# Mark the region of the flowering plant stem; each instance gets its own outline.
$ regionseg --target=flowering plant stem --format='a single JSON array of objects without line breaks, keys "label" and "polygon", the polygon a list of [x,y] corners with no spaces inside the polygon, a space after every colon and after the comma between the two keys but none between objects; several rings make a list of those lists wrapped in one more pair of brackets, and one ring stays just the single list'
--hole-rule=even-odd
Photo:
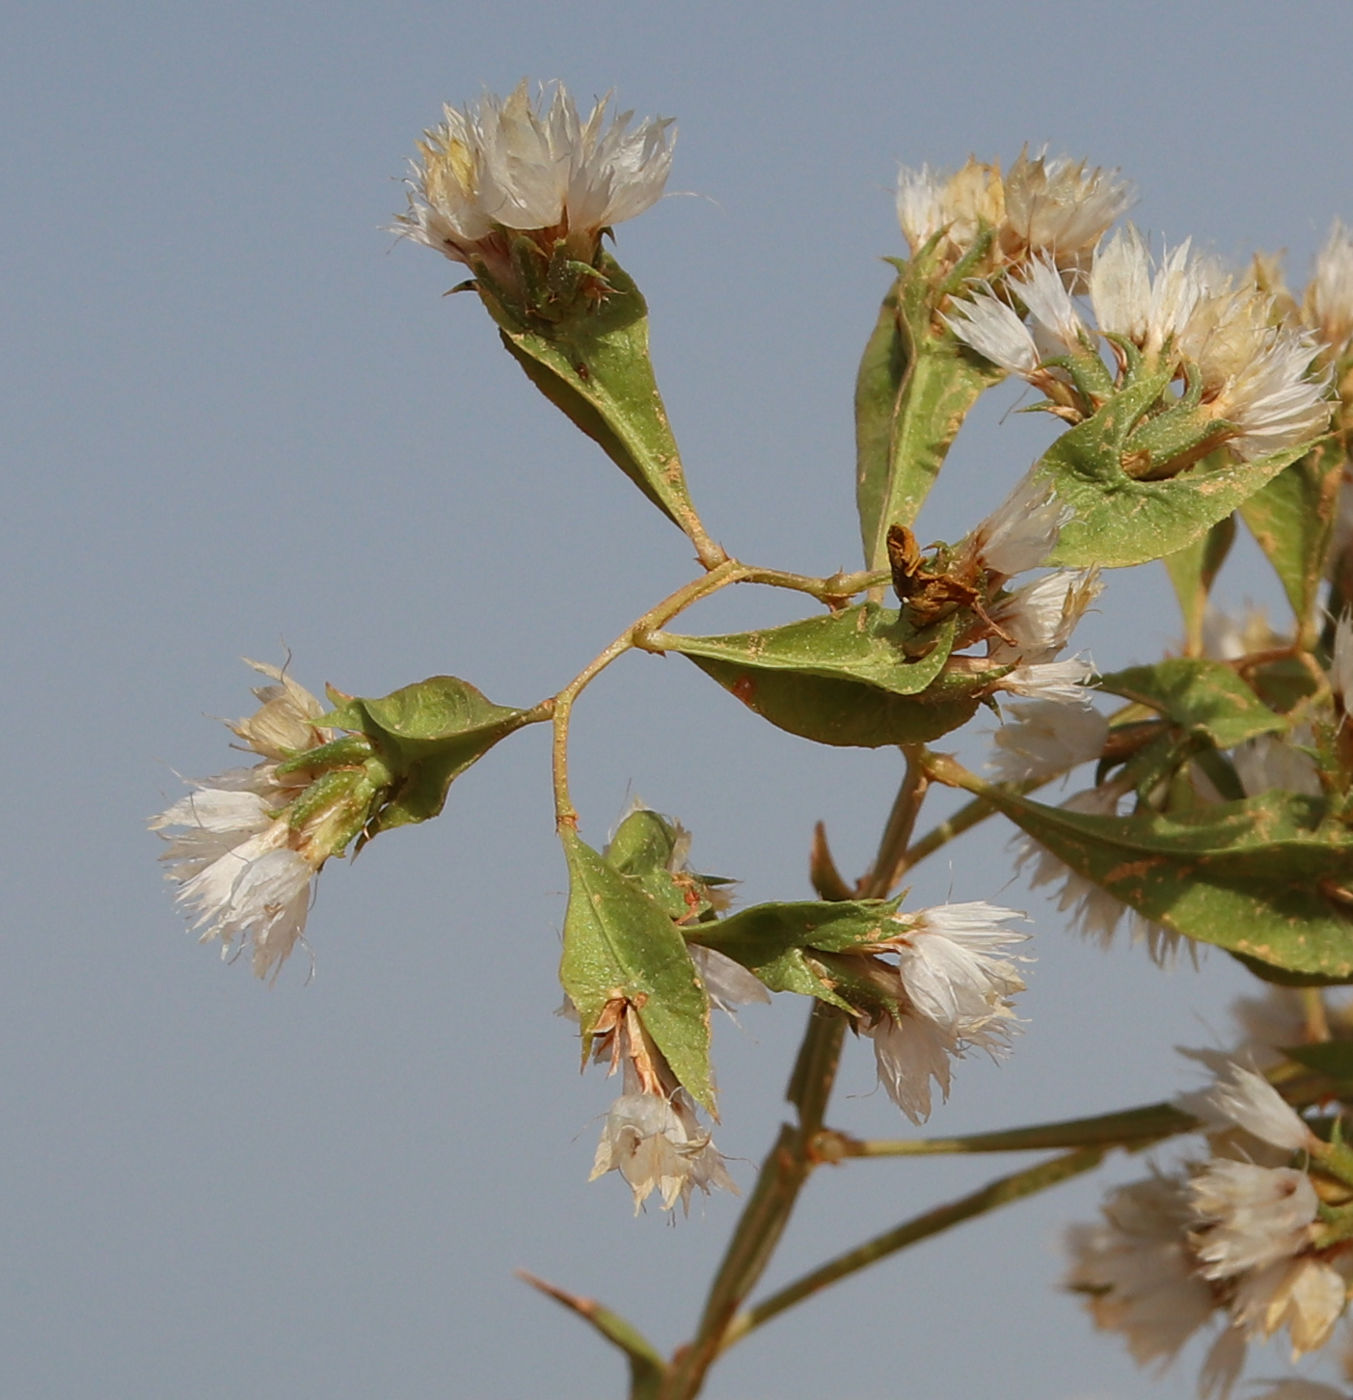
[{"label": "flowering plant stem", "polygon": [[577,827],[577,813],[569,798],[567,744],[573,703],[589,683],[618,657],[632,649],[654,649],[646,643],[649,636],[698,601],[734,583],[748,582],[805,593],[836,610],[884,575],[876,572],[838,573],[823,579],[748,565],[720,553],[720,558],[706,573],[679,588],[625,629],[544,706],[552,705],[553,723],[552,764],[556,825]]},{"label": "flowering plant stem", "polygon": [[934,1208],[835,1257],[758,1304],[733,1316],[723,1334],[723,1349],[729,1347],[772,1318],[832,1284],[904,1248],[982,1214],[1024,1198],[1098,1167],[1108,1147],[1084,1147],[997,1179],[946,1205]]},{"label": "flowering plant stem", "polygon": [[[661,1394],[662,1400],[690,1400],[699,1393],[710,1365],[736,1338],[730,1335],[744,1300],[768,1266],[811,1171],[824,1160],[816,1149],[834,1082],[846,1028],[842,1012],[819,1001],[811,1013],[785,1096],[796,1108],[798,1124],[784,1124],[762,1164],[757,1180],[710,1288],[695,1338],[677,1352]],[[919,747],[905,747],[906,769],[882,836],[872,871],[861,883],[860,898],[884,898],[902,861],[928,787]]]}]

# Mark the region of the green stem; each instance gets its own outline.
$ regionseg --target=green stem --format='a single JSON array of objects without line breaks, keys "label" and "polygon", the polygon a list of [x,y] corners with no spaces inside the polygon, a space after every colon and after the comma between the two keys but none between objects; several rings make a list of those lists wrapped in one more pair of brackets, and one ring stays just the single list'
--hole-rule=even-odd
[{"label": "green stem", "polygon": [[870,875],[861,883],[860,898],[886,898],[899,880],[907,865],[907,848],[929,784],[929,777],[922,762],[923,752],[920,746],[904,746],[903,751],[906,761],[905,773],[885,827]]},{"label": "green stem", "polygon": [[[785,1096],[796,1107],[798,1124],[785,1124],[762,1164],[757,1180],[710,1288],[699,1325],[692,1341],[675,1354],[662,1393],[662,1400],[692,1400],[702,1386],[710,1365],[728,1345],[727,1332],[743,1302],[764,1272],[788,1224],[804,1184],[821,1159],[815,1148],[835,1079],[844,1038],[845,1018],[839,1011],[821,1002],[814,1004]],[[878,897],[873,891],[882,889],[911,835],[928,780],[922,765],[923,750],[906,748],[907,768],[884,833],[873,873],[862,883],[861,897]]]},{"label": "green stem", "polygon": [[916,841],[905,853],[899,869],[899,878],[908,870],[943,847],[947,843],[962,835],[995,813],[997,809],[984,799],[978,798],[967,803],[951,817],[937,825]]},{"label": "green stem", "polygon": [[578,696],[595,677],[618,657],[638,645],[637,638],[669,621],[695,602],[742,578],[746,572],[736,560],[726,559],[707,573],[678,589],[628,627],[554,697],[552,764],[556,825],[577,825],[577,814],[569,798],[567,763],[567,746],[572,707]]},{"label": "green stem", "polygon": [[1111,1113],[957,1137],[901,1140],[860,1140],[828,1129],[821,1133],[815,1145],[821,1158],[832,1161],[853,1157],[888,1157],[1065,1149],[1093,1146],[1143,1146],[1197,1128],[1196,1120],[1167,1101]]},{"label": "green stem", "polygon": [[723,1346],[725,1350],[757,1328],[802,1300],[902,1249],[963,1222],[1046,1189],[1097,1167],[1108,1149],[1088,1146],[992,1181],[980,1189],[949,1204],[931,1210],[840,1255],[784,1287],[759,1304],[738,1314],[724,1331]]}]

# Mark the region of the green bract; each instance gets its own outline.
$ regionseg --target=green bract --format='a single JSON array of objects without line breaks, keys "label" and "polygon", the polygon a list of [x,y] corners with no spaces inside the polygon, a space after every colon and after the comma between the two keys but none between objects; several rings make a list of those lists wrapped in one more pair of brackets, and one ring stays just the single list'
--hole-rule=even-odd
[{"label": "green bract", "polygon": [[672,919],[637,882],[630,880],[566,826],[559,831],[569,872],[569,893],[559,978],[579,1015],[585,1057],[599,1017],[608,1002],[623,998],[634,1006],[645,1028],[690,1096],[713,1114],[716,1105],[709,1061],[709,1002],[683,938]]},{"label": "green bract", "polygon": [[661,632],[650,634],[644,645],[684,655],[758,714],[786,731],[827,745],[872,747],[930,741],[962,725],[976,710],[981,689],[1010,668],[997,666],[982,676],[945,674],[958,623],[954,616],[919,632],[909,626],[896,610],[865,604],[775,628],[722,636],[698,637]]},{"label": "green bract", "polygon": [[677,447],[649,359],[647,306],[641,293],[615,260],[603,253],[597,270],[606,290],[586,314],[573,315],[559,322],[525,321],[483,287],[480,294],[499,327],[503,342],[534,384],[589,437],[593,438],[645,495],[689,535],[698,531]]},{"label": "green bract", "polygon": [[1303,444],[1252,461],[1221,464],[1220,453],[1167,480],[1140,480],[1123,469],[1132,434],[1142,415],[1167,387],[1164,375],[1142,377],[1111,398],[1090,418],[1065,432],[1052,444],[1035,468],[1035,474],[1049,480],[1072,513],[1050,562],[1071,567],[1134,565],[1181,551],[1240,506],[1307,450]]},{"label": "green bract", "polygon": [[858,371],[855,393],[857,458],[856,493],[867,568],[881,568],[887,565],[886,536],[890,524],[912,525],[967,414],[983,390],[1001,378],[1002,372],[972,353],[939,324],[936,313],[935,258],[923,250],[909,263],[896,263],[900,273],[882,305]]},{"label": "green bract", "polygon": [[501,739],[523,725],[546,717],[541,714],[493,704],[472,684],[452,676],[437,676],[399,689],[380,699],[331,696],[339,702],[325,723],[367,735],[391,774],[386,800],[367,826],[366,837],[390,828],[428,820],[442,811],[450,784]]}]

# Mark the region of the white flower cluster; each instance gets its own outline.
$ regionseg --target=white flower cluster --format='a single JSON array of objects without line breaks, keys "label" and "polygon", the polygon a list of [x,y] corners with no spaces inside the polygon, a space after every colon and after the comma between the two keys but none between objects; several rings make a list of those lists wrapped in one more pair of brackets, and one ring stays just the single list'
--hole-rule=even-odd
[{"label": "white flower cluster", "polygon": [[1216,445],[1225,440],[1234,456],[1247,461],[1310,439],[1323,432],[1330,415],[1327,375],[1311,370],[1319,349],[1315,334],[1292,324],[1274,324],[1273,297],[1227,274],[1215,259],[1192,253],[1188,241],[1154,259],[1143,235],[1129,227],[1098,245],[1087,279],[1093,322],[1086,319],[1067,286],[1065,274],[1051,257],[1038,257],[1008,276],[1000,290],[988,287],[953,305],[947,321],[956,336],[1000,368],[1027,379],[1061,406],[1059,412],[1075,421],[1093,404],[1073,408],[1066,402],[1072,377],[1058,362],[1069,357],[1097,355],[1101,336],[1121,361],[1127,344],[1152,368],[1184,380],[1202,422],[1215,424]]},{"label": "white flower cluster", "polygon": [[278,764],[294,754],[328,742],[335,735],[314,722],[325,711],[317,698],[275,667],[249,662],[275,683],[254,688],[262,707],[252,716],[228,726],[263,761],[251,767],[232,769],[190,784],[195,790],[149,821],[152,831],[179,828],[159,857],[167,865],[167,878],[178,884],[176,899],[189,914],[203,941],[220,938],[224,958],[252,943],[252,969],[260,978],[278,970],[304,932],[310,900],[311,882],[330,851],[315,848],[287,820],[286,809],[310,781],[310,774],[279,776]]},{"label": "white flower cluster", "polygon": [[538,235],[544,249],[561,240],[570,257],[591,263],[603,230],[643,212],[661,197],[670,170],[675,136],[671,119],[650,119],[631,128],[632,112],[619,113],[606,125],[607,97],[598,102],[584,121],[562,83],[543,88],[533,105],[525,80],[505,99],[490,95],[463,110],[445,106],[443,125],[426,132],[408,177],[409,209],[398,218],[401,233],[473,268],[479,262],[501,277],[510,275],[509,231]]},{"label": "white flower cluster", "polygon": [[738,1193],[709,1132],[699,1123],[694,1103],[644,1029],[635,1006],[623,1000],[608,1005],[594,1029],[594,1053],[598,1060],[610,1060],[610,1071],[622,1070],[622,1092],[608,1110],[589,1180],[616,1170],[631,1188],[636,1216],[649,1196],[657,1191],[663,1210],[671,1210],[679,1201],[685,1211],[696,1188],[708,1195],[714,1187]]},{"label": "white flower cluster", "polygon": [[913,255],[938,235],[945,260],[953,263],[970,250],[985,227],[993,231],[994,243],[990,261],[1012,265],[1034,254],[1043,254],[1065,269],[1073,269],[1132,200],[1131,188],[1111,173],[1064,157],[1031,156],[1025,150],[1003,178],[998,166],[970,160],[957,173],[946,175],[924,166],[919,170],[904,168],[899,173],[896,202],[899,222]]},{"label": "white flower cluster", "polygon": [[1309,1170],[1326,1148],[1262,1075],[1235,1062],[1209,1055],[1217,1074],[1211,1089],[1183,1097],[1180,1107],[1197,1117],[1210,1138],[1213,1156],[1114,1190],[1104,1205],[1101,1224],[1075,1227],[1069,1239],[1073,1262],[1067,1285],[1083,1294],[1098,1325],[1122,1332],[1136,1361],[1166,1365],[1190,1337],[1218,1317],[1224,1323],[1203,1367],[1202,1394],[1228,1396],[1243,1365],[1247,1343],[1287,1331],[1294,1358],[1324,1346],[1345,1309],[1353,1263],[1338,1247],[1327,1247],[1321,1232],[1319,1191]]},{"label": "white flower cluster", "polygon": [[[1026,698],[1061,704],[1088,705],[1092,694],[1087,685],[1096,672],[1092,661],[1083,655],[1058,660],[1080,619],[1101,590],[1098,571],[1061,569],[1007,593],[995,603],[985,619],[989,627],[984,664],[1012,667],[995,688]],[[1000,584],[1010,577],[1041,566],[1053,549],[1070,512],[1047,483],[1026,475],[997,509],[977,526],[960,547],[966,571],[986,574],[989,584]]]},{"label": "white flower cluster", "polygon": [[932,1080],[946,1100],[950,1089],[950,1063],[973,1047],[984,1050],[994,1059],[1005,1057],[1018,1026],[1011,999],[1026,986],[1009,949],[1029,936],[1001,926],[1024,915],[983,901],[947,905],[894,916],[899,929],[861,951],[894,957],[894,963],[873,957],[872,970],[880,992],[899,1008],[898,1014],[882,1013],[860,1028],[873,1040],[879,1076],[891,1098],[914,1123],[930,1116]]}]

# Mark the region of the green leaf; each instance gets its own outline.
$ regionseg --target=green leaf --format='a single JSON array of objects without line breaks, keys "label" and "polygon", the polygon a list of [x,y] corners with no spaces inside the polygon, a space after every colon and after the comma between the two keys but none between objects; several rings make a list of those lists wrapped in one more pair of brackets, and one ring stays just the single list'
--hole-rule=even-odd
[{"label": "green leaf", "polygon": [[1229,749],[1261,734],[1286,730],[1286,721],[1266,706],[1233,668],[1220,662],[1198,658],[1171,658],[1153,664],[1129,668],[1101,677],[1099,688],[1157,710],[1182,729],[1207,738],[1218,748]]},{"label": "green leaf", "polygon": [[689,923],[712,914],[714,907],[710,886],[730,883],[717,877],[696,875],[685,868],[686,847],[690,839],[678,824],[650,809],[638,808],[623,818],[604,853],[606,861],[646,893],[673,920]]},{"label": "green leaf", "polygon": [[1294,1046],[1282,1047],[1282,1054],[1292,1060],[1329,1078],[1342,1086],[1353,1085],[1353,1041],[1343,1040],[1332,1040]]},{"label": "green leaf", "polygon": [[571,1293],[519,1269],[516,1274],[529,1284],[556,1301],[593,1327],[602,1337],[620,1350],[627,1358],[631,1380],[629,1400],[659,1400],[662,1381],[667,1369],[663,1359],[650,1342],[626,1319],[593,1299]]},{"label": "green leaf", "polygon": [[1301,629],[1311,627],[1337,509],[1344,459],[1342,448],[1327,441],[1287,467],[1244,503],[1240,512],[1259,545],[1273,565]]},{"label": "green leaf", "polygon": [[573,829],[565,825],[560,832],[570,879],[560,976],[565,990],[579,1014],[585,1055],[598,1019],[607,1002],[621,997],[633,1004],[644,1027],[691,1096],[713,1114],[716,1108],[709,1059],[709,1002],[680,931],[656,902],[582,841]]},{"label": "green leaf", "polygon": [[936,293],[928,259],[922,256],[905,265],[885,299],[863,355],[856,380],[857,501],[867,569],[887,567],[886,533],[891,524],[913,524],[964,419],[983,390],[1000,379],[1003,373],[972,354],[938,324],[933,303]]},{"label": "green leaf", "polygon": [[689,535],[696,525],[678,450],[656,382],[649,355],[647,306],[637,287],[613,258],[603,253],[599,270],[612,290],[589,314],[571,316],[559,322],[526,324],[481,286],[481,296],[497,323],[505,345],[538,389],[602,449],[657,507]]},{"label": "green leaf", "polygon": [[838,994],[835,977],[814,954],[839,954],[878,940],[887,934],[886,921],[898,910],[900,898],[888,900],[812,901],[765,904],[751,907],[713,923],[691,929],[692,940],[725,954],[752,972],[773,991],[786,991],[818,998],[853,1013],[860,1008]]},{"label": "green leaf", "polygon": [[492,703],[474,685],[453,676],[438,676],[401,688],[380,699],[345,698],[324,722],[368,735],[391,773],[390,796],[368,826],[368,836],[401,825],[425,821],[441,813],[451,782],[504,737],[542,715]]},{"label": "green leaf", "polygon": [[1163,561],[1169,574],[1184,620],[1188,655],[1200,655],[1203,648],[1203,625],[1209,596],[1216,577],[1229,552],[1236,534],[1235,516],[1231,513],[1212,526],[1208,532],[1180,551],[1164,556]]},{"label": "green leaf", "polygon": [[1346,884],[1353,859],[1353,832],[1339,822],[1326,820],[1324,801],[1278,791],[1173,816],[1147,811],[1124,817],[1085,815],[1032,802],[967,774],[959,785],[984,797],[1072,869],[1147,918],[1192,939],[1225,948],[1266,976],[1271,972],[1289,982],[1353,982],[1353,922],[1346,903],[1326,893]]},{"label": "green leaf", "polygon": [[1215,524],[1233,512],[1305,451],[1300,445],[1252,461],[1213,466],[1218,454],[1167,480],[1137,480],[1122,469],[1127,440],[1142,415],[1166,387],[1162,375],[1145,377],[1109,399],[1093,417],[1067,431],[1053,443],[1034,470],[1036,475],[1048,479],[1074,515],[1064,526],[1050,562],[1069,567],[1125,567],[1176,553],[1203,536]]},{"label": "green leaf", "polygon": [[655,631],[648,640],[653,649],[679,652],[758,714],[788,732],[828,745],[874,747],[933,740],[966,722],[976,710],[981,685],[1009,668],[996,668],[989,677],[952,676],[943,672],[959,625],[956,615],[918,633],[896,611],[868,603],[775,628],[707,638]]}]

